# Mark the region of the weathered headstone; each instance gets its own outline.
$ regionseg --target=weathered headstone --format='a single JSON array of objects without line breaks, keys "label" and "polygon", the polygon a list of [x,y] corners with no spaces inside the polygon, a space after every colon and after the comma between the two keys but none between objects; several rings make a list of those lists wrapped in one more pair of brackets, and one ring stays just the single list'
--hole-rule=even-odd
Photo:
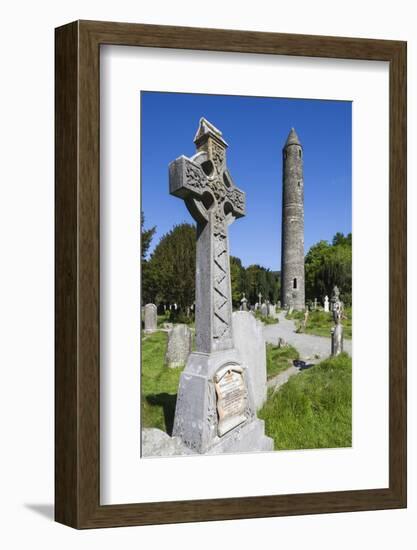
[{"label": "weathered headstone", "polygon": [[304,313],[303,328],[305,330],[307,326],[309,315],[309,309],[307,305]]},{"label": "weathered headstone", "polygon": [[241,300],[241,310],[244,311],[248,311],[247,303],[247,299],[246,298],[245,293],[243,293],[243,296]]},{"label": "weathered headstone", "polygon": [[267,392],[266,354],[265,341],[263,335],[263,324],[248,312],[239,311],[233,313],[232,317],[233,329],[233,335],[235,346],[240,355],[242,362],[247,366],[252,384],[254,401],[256,410],[262,407],[266,400]]},{"label": "weathered headstone", "polygon": [[168,334],[168,342],[165,360],[168,367],[173,368],[184,367],[191,352],[192,344],[192,334],[190,328],[185,324],[175,324]]},{"label": "weathered headstone", "polygon": [[343,327],[341,323],[342,319],[343,311],[343,303],[340,299],[340,291],[336,285],[333,290],[332,303],[332,307],[333,319],[336,325],[332,328],[331,335],[331,356],[337,356],[343,352]]},{"label": "weathered headstone", "polygon": [[282,301],[278,300],[277,305],[278,309],[281,309],[281,302]]},{"label": "weathered headstone", "polygon": [[146,304],[144,308],[144,329],[146,333],[156,332],[157,327],[157,308],[155,304]]},{"label": "weathered headstone", "polygon": [[281,337],[278,338],[277,347],[281,349],[282,348],[286,348],[288,347],[288,343]]},{"label": "weathered headstone", "polygon": [[266,303],[265,302],[261,304],[260,310],[261,314],[263,317],[267,317],[268,315],[268,307]]},{"label": "weathered headstone", "polygon": [[314,310],[317,310],[317,298],[315,298],[314,301]]},{"label": "weathered headstone", "polygon": [[257,301],[254,306],[254,310],[257,311],[259,308],[259,304]]},{"label": "weathered headstone", "polygon": [[325,312],[329,312],[329,299],[327,295],[326,295],[324,299],[324,310]]},{"label": "weathered headstone", "polygon": [[197,223],[196,264],[196,351],[190,354],[185,369],[180,377],[173,431],[173,436],[179,437],[186,446],[199,453],[214,453],[265,450],[272,450],[272,440],[264,435],[264,423],[256,415],[249,373],[234,345],[233,336],[228,234],[228,225],[236,219],[245,215],[245,194],[235,186],[226,165],[226,144],[220,131],[202,117],[194,142],[198,152],[191,158],[181,156],[169,165],[170,194],[183,199],[190,213]]},{"label": "weathered headstone", "polygon": [[274,304],[270,303],[269,306],[269,317],[274,318],[276,317],[276,306]]}]

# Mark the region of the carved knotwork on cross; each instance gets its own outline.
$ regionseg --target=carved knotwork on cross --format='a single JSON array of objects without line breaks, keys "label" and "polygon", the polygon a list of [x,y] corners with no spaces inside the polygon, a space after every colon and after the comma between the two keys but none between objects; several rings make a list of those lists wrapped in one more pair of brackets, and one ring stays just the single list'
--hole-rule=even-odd
[{"label": "carved knotwork on cross", "polygon": [[197,262],[196,285],[196,341],[197,351],[209,352],[233,347],[231,320],[232,309],[230,285],[230,277],[228,235],[227,226],[236,219],[245,215],[245,193],[235,186],[226,165],[226,151],[227,145],[220,131],[202,117],[194,141],[198,152],[191,159],[183,156],[172,162],[169,167],[170,185],[170,193],[184,200],[189,211],[197,223]]}]

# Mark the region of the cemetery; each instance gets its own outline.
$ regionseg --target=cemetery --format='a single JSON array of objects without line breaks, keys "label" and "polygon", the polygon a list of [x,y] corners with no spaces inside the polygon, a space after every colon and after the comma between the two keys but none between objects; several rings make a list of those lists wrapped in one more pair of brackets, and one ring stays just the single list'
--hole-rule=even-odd
[{"label": "cemetery", "polygon": [[[243,267],[240,260],[230,255],[229,226],[247,215],[246,193],[234,183],[226,161],[227,144],[221,131],[202,117],[194,140],[196,152],[192,157],[180,156],[169,164],[169,194],[183,202],[194,224],[177,226],[159,242],[149,261],[144,260],[155,229],[145,229],[142,215],[142,287],[145,300],[142,306],[141,363],[141,401],[142,457],[344,447],[351,447],[351,339],[352,331],[350,255],[351,235],[336,234],[331,244],[321,241],[304,256],[304,206],[303,149],[295,130],[291,129],[283,149],[281,273],[271,272],[259,266]],[[183,292],[173,293],[177,285]]]}]

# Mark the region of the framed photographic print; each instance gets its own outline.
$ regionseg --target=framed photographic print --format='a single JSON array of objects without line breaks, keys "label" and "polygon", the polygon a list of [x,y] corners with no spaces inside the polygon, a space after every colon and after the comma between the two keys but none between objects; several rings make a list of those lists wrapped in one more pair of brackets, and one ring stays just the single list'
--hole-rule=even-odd
[{"label": "framed photographic print", "polygon": [[78,528],[90,528],[396,508],[406,507],[406,46],[405,42],[99,22],[78,21],[56,29],[56,521]]}]

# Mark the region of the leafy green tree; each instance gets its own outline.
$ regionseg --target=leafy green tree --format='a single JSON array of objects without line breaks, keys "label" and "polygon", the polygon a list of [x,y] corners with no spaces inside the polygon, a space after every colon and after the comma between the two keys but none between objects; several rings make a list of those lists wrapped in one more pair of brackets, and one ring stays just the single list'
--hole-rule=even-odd
[{"label": "leafy green tree", "polygon": [[322,300],[325,295],[331,296],[333,288],[336,284],[341,292],[341,297],[346,305],[350,305],[352,298],[352,237],[349,233],[346,237],[341,233],[337,233],[334,237],[331,245],[326,241],[321,241],[312,246],[306,256],[305,263],[306,301],[316,298]]},{"label": "leafy green tree", "polygon": [[239,307],[241,301],[245,286],[244,281],[244,269],[241,261],[238,257],[230,256],[230,269],[231,283],[232,303],[235,308]]},{"label": "leafy green tree", "polygon": [[145,261],[151,242],[156,230],[156,226],[149,229],[144,229],[145,216],[142,210],[141,215],[141,257],[142,261]]},{"label": "leafy green tree", "polygon": [[251,305],[259,301],[258,294],[262,293],[262,300],[268,300],[275,303],[279,298],[279,289],[280,285],[279,280],[279,272],[273,272],[259,265],[256,264],[248,266],[245,271],[245,291]]},{"label": "leafy green tree", "polygon": [[196,239],[196,231],[195,226],[185,223],[175,226],[167,234],[163,235],[148,261],[147,273],[143,280],[143,294],[146,301],[158,304],[163,303],[172,304],[176,303],[183,312],[195,301]]},{"label": "leafy green tree", "polygon": [[141,213],[141,264],[142,272],[141,270],[142,282],[142,302],[147,303],[151,301],[149,298],[149,293],[147,292],[147,288],[149,284],[149,263],[146,258],[151,244],[151,242],[156,230],[156,226],[149,229],[144,229],[145,217],[143,211]]}]

